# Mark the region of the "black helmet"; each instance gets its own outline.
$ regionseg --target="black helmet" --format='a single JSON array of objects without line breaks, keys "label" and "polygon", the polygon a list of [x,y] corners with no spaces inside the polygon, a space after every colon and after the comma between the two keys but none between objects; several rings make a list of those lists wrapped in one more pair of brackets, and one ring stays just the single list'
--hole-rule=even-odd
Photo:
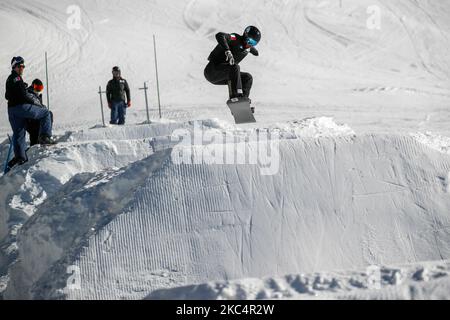
[{"label": "black helmet", "polygon": [[245,29],[244,34],[245,41],[250,45],[253,46],[255,46],[260,42],[261,38],[261,33],[259,29],[257,27],[253,26],[250,26]]},{"label": "black helmet", "polygon": [[34,79],[32,83],[33,87],[34,85],[41,86],[43,85],[43,83],[40,79],[36,79],[35,80]]},{"label": "black helmet", "polygon": [[34,79],[31,85],[34,91],[39,93],[43,92],[44,88],[43,82],[39,79],[35,79],[35,81]]},{"label": "black helmet", "polygon": [[112,70],[112,72],[119,72],[120,74],[121,71],[119,67],[118,66],[114,66]]},{"label": "black helmet", "polygon": [[14,69],[15,67],[19,65],[23,65],[25,62],[23,58],[19,56],[17,57],[13,57],[11,61],[11,68]]}]

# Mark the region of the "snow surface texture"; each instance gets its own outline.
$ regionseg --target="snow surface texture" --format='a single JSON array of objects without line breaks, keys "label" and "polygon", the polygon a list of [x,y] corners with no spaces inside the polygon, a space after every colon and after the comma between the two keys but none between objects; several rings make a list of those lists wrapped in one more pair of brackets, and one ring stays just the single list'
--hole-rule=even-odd
[{"label": "snow surface texture", "polygon": [[[450,172],[450,158],[410,137],[373,135],[356,136],[345,126],[332,125],[328,119],[311,119],[296,123],[299,129],[294,135],[282,130],[279,146],[280,169],[275,175],[263,176],[258,165],[195,165],[174,163],[177,148],[162,148],[151,155],[119,170],[79,174],[63,185],[53,197],[43,203],[21,229],[18,243],[19,255],[9,274],[9,284],[3,295],[7,298],[142,299],[155,290],[223,279],[273,276],[321,270],[342,270],[376,264],[430,261],[450,258],[450,218],[448,214],[450,198],[446,191],[446,173]],[[79,277],[78,289],[72,287],[70,270],[75,270]],[[228,130],[213,121],[201,124],[214,130]],[[211,143],[193,146],[197,152],[210,152]],[[244,143],[245,151],[255,148],[251,140]]]},{"label": "snow surface texture", "polygon": [[[3,1],[0,7],[0,35],[9,44],[0,48],[1,61],[10,61],[12,55],[22,55],[27,59],[26,80],[44,76],[43,54],[47,49],[50,59],[51,106],[57,120],[56,132],[63,137],[55,148],[31,148],[29,163],[0,178],[0,295],[4,298],[118,299],[179,298],[191,289],[201,298],[295,298],[315,298],[319,292],[314,286],[306,292],[275,290],[269,285],[273,281],[295,286],[286,274],[306,274],[304,284],[325,285],[318,298],[450,298],[446,259],[450,259],[450,119],[448,109],[450,102],[450,6],[448,1],[385,1],[347,0],[341,8],[338,1],[279,1],[233,0],[233,5],[216,1],[121,1],[76,1],[82,13],[80,29],[68,29],[66,12],[73,1]],[[248,24],[260,25],[264,35],[258,59],[251,57],[242,66],[252,73],[256,82],[252,95],[259,123],[236,127],[225,105],[226,89],[209,85],[203,78],[203,69],[217,31],[240,31]],[[133,89],[133,108],[129,110],[127,127],[99,128],[98,86],[107,84],[113,64],[121,66]],[[259,151],[258,137],[267,133],[278,136],[269,142],[274,168],[268,168],[267,163],[249,164],[179,164],[180,154],[211,156],[212,152],[229,147],[241,158]],[[139,126],[145,119],[143,96],[137,89],[150,79],[151,117],[156,117],[151,34],[157,34],[158,42],[164,119]],[[401,265],[415,263],[404,267],[382,267],[382,274],[388,274],[381,291],[373,292],[346,277],[353,272],[335,270],[362,270],[371,265]],[[367,29],[368,7],[375,5],[381,9],[381,30]],[[194,135],[198,130],[223,139],[207,139],[180,146],[175,137]],[[392,272],[408,280],[401,286],[387,287]],[[10,130],[5,116],[0,119],[0,133],[5,136]],[[0,156],[4,160],[8,148],[6,141],[0,145]],[[7,65],[0,73],[3,79],[10,73]],[[421,267],[432,275],[419,277]],[[215,289],[223,284],[226,292]],[[220,282],[248,278],[258,279]]]}]

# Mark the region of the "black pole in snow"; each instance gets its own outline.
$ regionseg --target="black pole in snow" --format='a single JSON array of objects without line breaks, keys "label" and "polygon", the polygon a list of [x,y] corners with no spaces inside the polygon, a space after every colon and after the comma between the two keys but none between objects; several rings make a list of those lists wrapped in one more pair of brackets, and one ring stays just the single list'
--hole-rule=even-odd
[{"label": "black pole in snow", "polygon": [[103,127],[106,127],[104,113],[103,107],[102,94],[107,92],[103,91],[102,90],[101,86],[99,86],[99,92],[98,92],[100,96],[100,101],[101,111]]},{"label": "black pole in snow", "polygon": [[147,89],[148,90],[147,84],[148,83],[144,82],[144,86],[143,88],[139,88],[139,90],[144,90],[145,96],[146,111],[147,117],[147,124],[149,124],[151,123],[150,120],[149,110],[148,101]]}]

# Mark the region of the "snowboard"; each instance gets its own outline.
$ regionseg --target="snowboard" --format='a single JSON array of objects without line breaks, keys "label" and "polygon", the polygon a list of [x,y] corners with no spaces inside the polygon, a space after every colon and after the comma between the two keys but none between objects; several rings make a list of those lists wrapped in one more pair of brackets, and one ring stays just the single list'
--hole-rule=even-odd
[{"label": "snowboard", "polygon": [[242,98],[236,98],[228,100],[227,104],[235,120],[235,124],[255,123],[256,121],[250,107],[250,101],[249,99],[245,97],[240,97]]}]

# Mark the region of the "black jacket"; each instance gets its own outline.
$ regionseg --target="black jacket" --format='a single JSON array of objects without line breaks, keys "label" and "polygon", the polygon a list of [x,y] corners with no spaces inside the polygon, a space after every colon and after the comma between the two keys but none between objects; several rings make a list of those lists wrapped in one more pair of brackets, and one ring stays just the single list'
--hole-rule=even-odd
[{"label": "black jacket", "polygon": [[28,98],[32,100],[34,102],[31,104],[38,106],[47,108],[43,105],[42,98],[42,94],[38,94],[34,92],[33,87],[33,86],[28,87],[28,88],[26,93]]},{"label": "black jacket", "polygon": [[235,33],[229,34],[220,32],[216,35],[216,39],[218,43],[216,47],[211,53],[208,60],[215,64],[226,63],[226,57],[225,52],[229,50],[231,51],[233,55],[235,60],[235,64],[239,64],[248,54],[249,52],[257,57],[259,54],[255,47],[250,47],[245,41],[244,37],[240,35]]},{"label": "black jacket", "polygon": [[13,70],[11,74],[8,78],[6,82],[6,88],[5,97],[8,101],[8,107],[13,107],[24,104],[33,104],[36,102],[32,98],[27,92],[27,84],[23,80],[21,76]]},{"label": "black jacket", "polygon": [[122,78],[118,79],[113,79],[108,82],[106,91],[107,99],[108,103],[125,101],[130,102],[131,100],[131,96],[129,86],[126,80]]}]

